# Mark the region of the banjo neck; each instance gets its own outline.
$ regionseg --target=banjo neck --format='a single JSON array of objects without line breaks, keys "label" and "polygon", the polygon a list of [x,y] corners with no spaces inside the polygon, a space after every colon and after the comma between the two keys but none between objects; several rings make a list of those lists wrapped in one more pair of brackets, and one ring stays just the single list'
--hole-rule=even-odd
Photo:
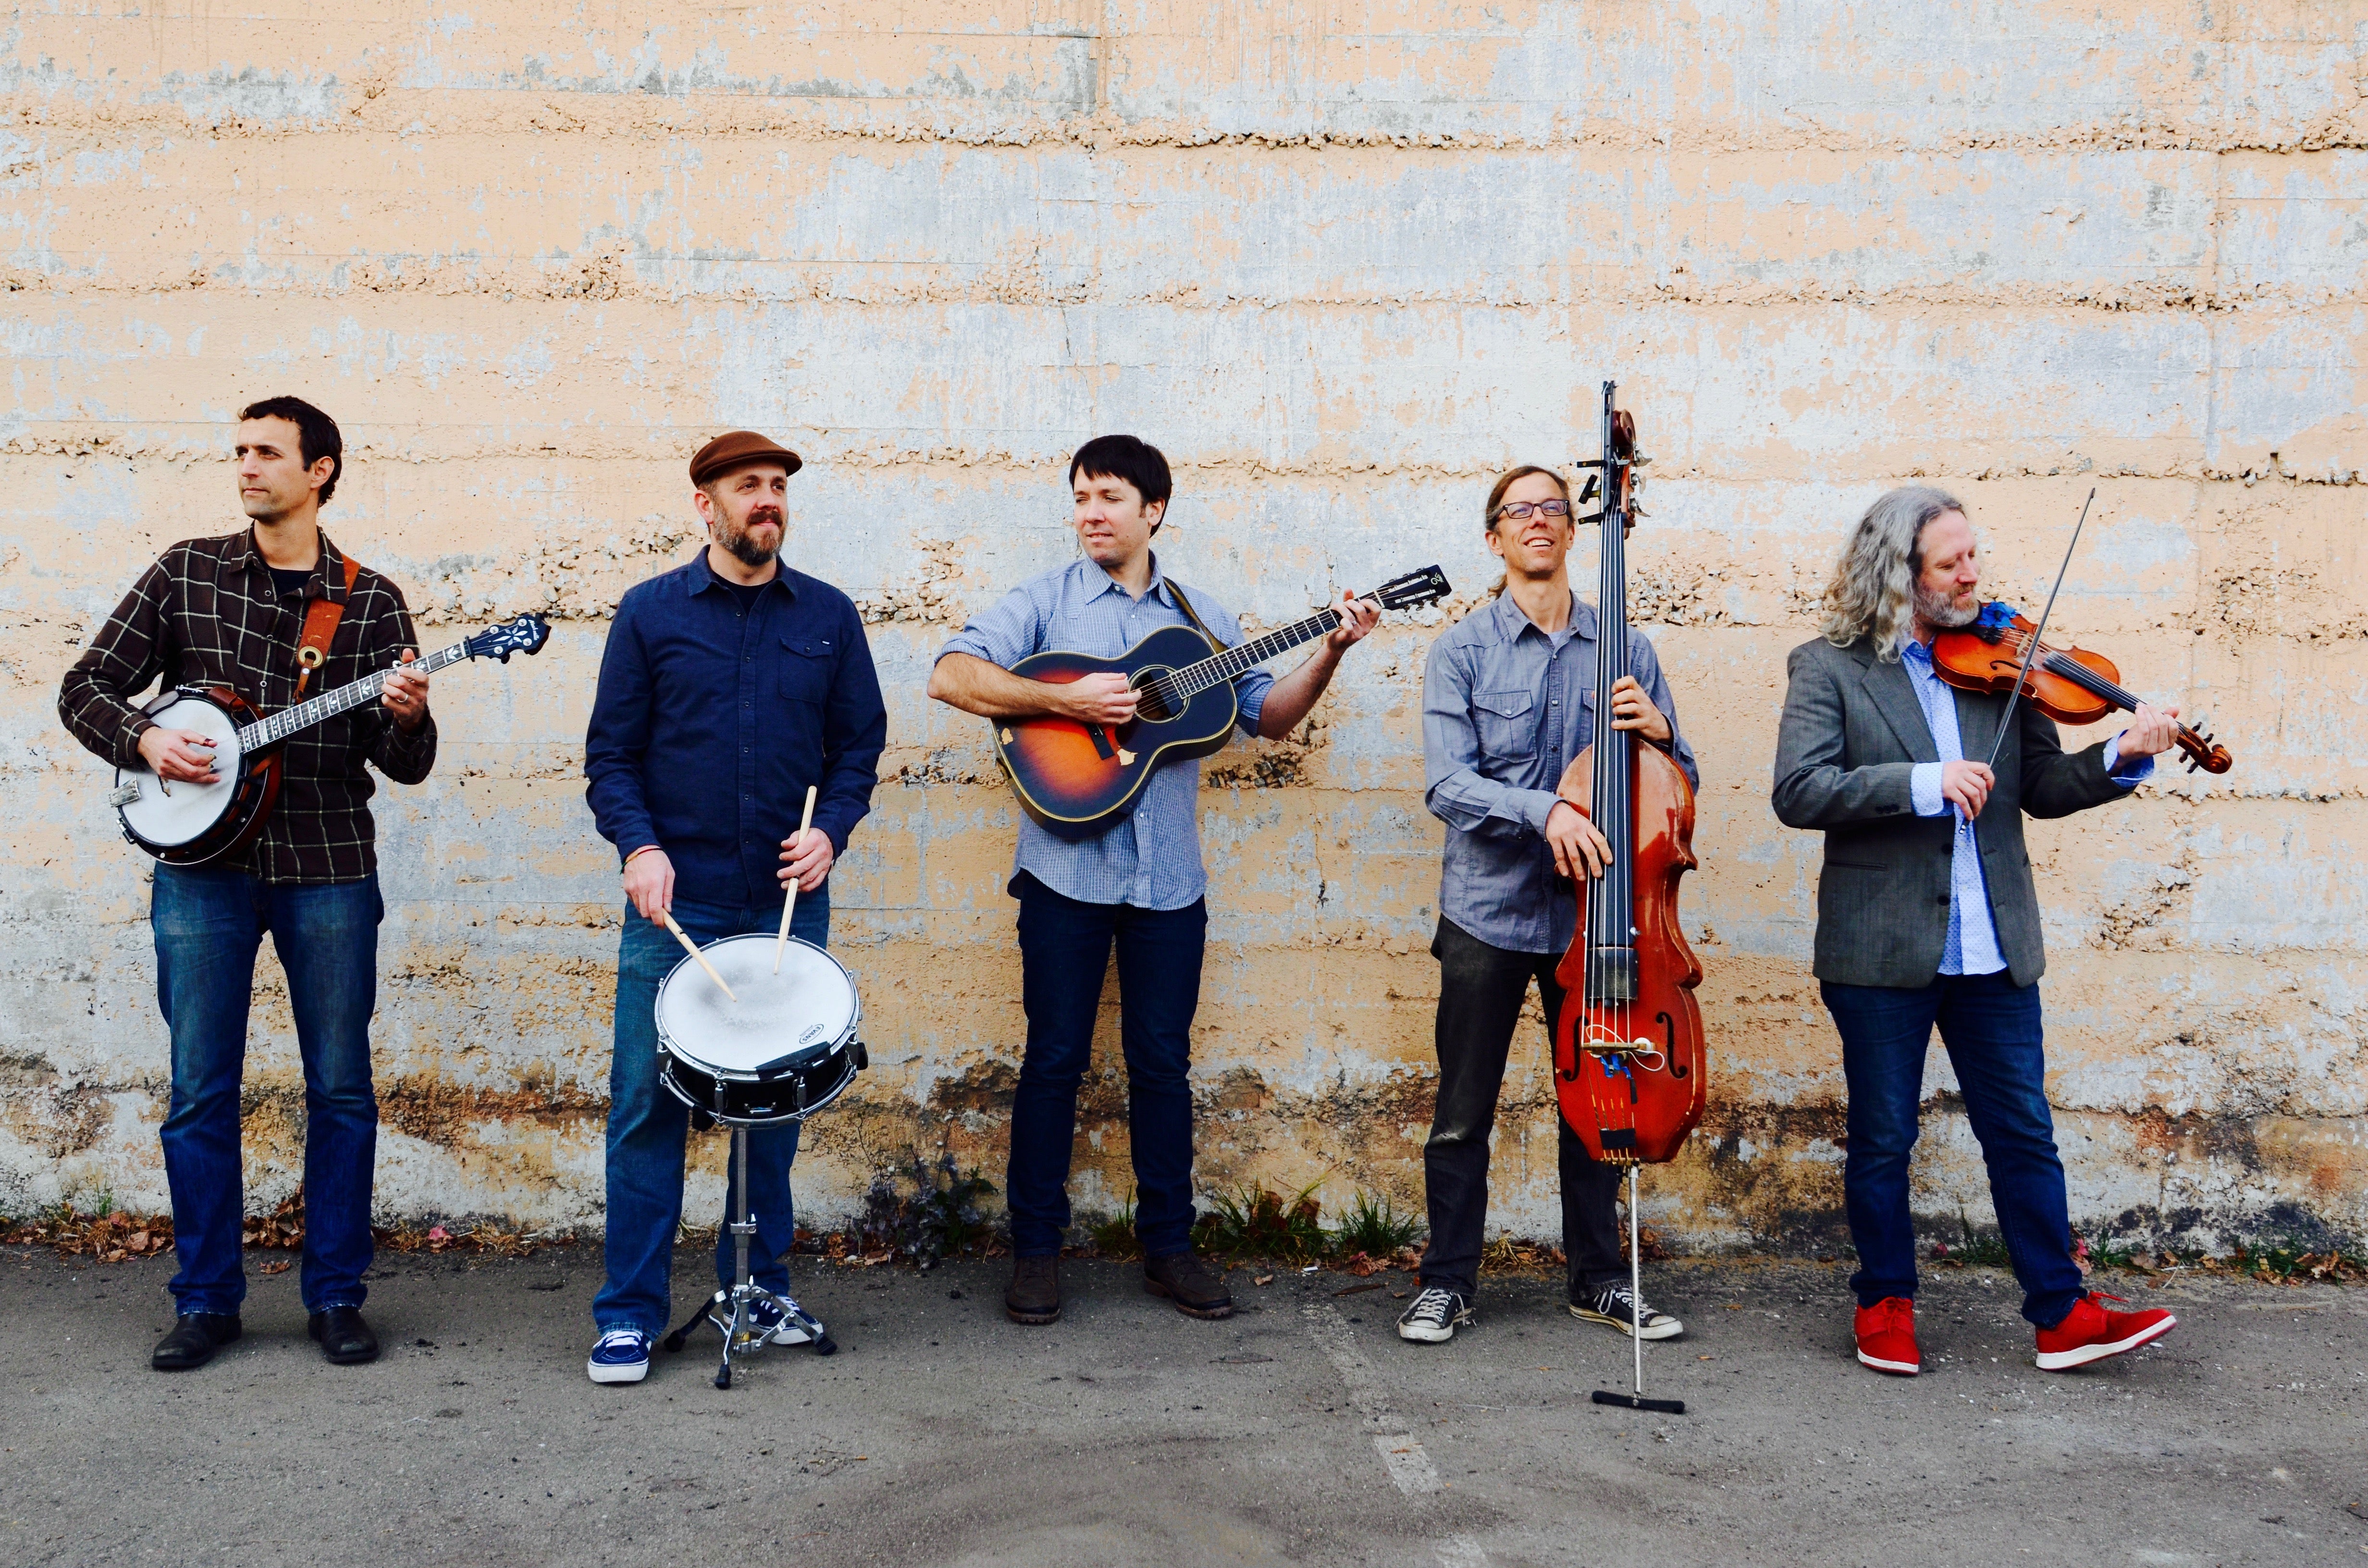
[{"label": "banjo neck", "polygon": [[[256,751],[343,712],[380,699],[384,690],[388,670],[382,670],[241,727],[235,734],[242,752]],[[419,675],[428,675],[471,657],[466,642],[450,646],[399,667]]]}]

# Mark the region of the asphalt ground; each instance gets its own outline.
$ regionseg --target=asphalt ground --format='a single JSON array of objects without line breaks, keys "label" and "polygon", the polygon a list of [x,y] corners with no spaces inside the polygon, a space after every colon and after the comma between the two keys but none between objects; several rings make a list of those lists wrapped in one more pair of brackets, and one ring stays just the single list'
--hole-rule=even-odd
[{"label": "asphalt ground", "polygon": [[[307,1338],[293,1271],[253,1279],[243,1339],[195,1373],[155,1374],[145,1358],[169,1323],[169,1258],[98,1267],[23,1249],[0,1252],[0,1559],[7,1564],[1870,1564],[2368,1563],[2368,1290],[2192,1278],[2131,1293],[2180,1312],[2180,1327],[2157,1346],[2068,1376],[2036,1371],[2010,1278],[1980,1268],[1930,1277],[1922,1301],[1923,1377],[1891,1380],[1854,1365],[1843,1269],[1803,1264],[1656,1264],[1647,1292],[1688,1322],[1684,1338],[1647,1346],[1647,1392],[1686,1401],[1683,1416],[1593,1405],[1590,1390],[1626,1386],[1628,1341],[1568,1317],[1551,1278],[1489,1277],[1477,1325],[1444,1346],[1406,1346],[1391,1330],[1407,1278],[1235,1270],[1237,1316],[1201,1323],[1144,1294],[1131,1266],[1069,1262],[1064,1321],[1024,1330],[1001,1316],[1001,1264],[870,1269],[797,1260],[795,1284],[843,1347],[836,1357],[770,1348],[715,1390],[712,1332],[633,1387],[595,1387],[584,1377],[598,1252],[553,1250],[527,1258],[392,1256],[373,1273],[369,1313],[389,1348],[374,1366],[330,1368]],[[705,1279],[703,1253],[677,1257],[677,1303]]]}]

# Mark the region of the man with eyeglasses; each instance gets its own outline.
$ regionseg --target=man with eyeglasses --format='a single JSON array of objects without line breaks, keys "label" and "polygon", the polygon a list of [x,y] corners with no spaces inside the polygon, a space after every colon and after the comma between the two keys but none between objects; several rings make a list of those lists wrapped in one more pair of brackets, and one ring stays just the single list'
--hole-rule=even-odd
[{"label": "man with eyeglasses", "polygon": [[[1611,852],[1589,819],[1554,792],[1565,767],[1594,740],[1597,609],[1573,596],[1565,562],[1576,535],[1567,486],[1554,471],[1524,465],[1498,479],[1484,510],[1486,546],[1506,566],[1498,595],[1435,642],[1427,660],[1423,716],[1428,808],[1448,824],[1434,954],[1441,967],[1435,1039],[1440,1065],[1435,1114],[1424,1153],[1429,1236],[1417,1297],[1397,1323],[1402,1339],[1439,1344],[1471,1324],[1486,1209],[1489,1143],[1512,1036],[1534,978],[1544,1007],[1548,1051],[1564,995],[1554,971],[1576,930],[1577,880],[1601,874]],[[1558,1153],[1570,1311],[1580,1319],[1658,1340],[1680,1334],[1681,1324],[1633,1297],[1615,1210],[1619,1172],[1596,1162],[1558,1115]],[[1673,703],[1651,642],[1630,631],[1630,676],[1613,687],[1612,723],[1669,751],[1691,781],[1699,782],[1691,749],[1677,732]]]}]

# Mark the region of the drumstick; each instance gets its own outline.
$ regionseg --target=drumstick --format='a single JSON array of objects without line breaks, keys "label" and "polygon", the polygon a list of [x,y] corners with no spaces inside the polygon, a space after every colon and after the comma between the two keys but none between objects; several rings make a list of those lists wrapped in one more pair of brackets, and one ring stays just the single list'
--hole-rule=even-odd
[{"label": "drumstick", "polygon": [[666,927],[681,944],[685,949],[727,997],[736,1004],[736,995],[701,952],[699,947],[678,925],[669,912],[661,912],[661,918]]},{"label": "drumstick", "polygon": [[[798,878],[792,876],[789,881],[784,910],[778,937],[773,972],[778,974],[791,930],[791,918],[799,887]],[[792,844],[802,844],[803,836],[810,829],[816,799],[816,786],[810,786],[806,795],[799,835]]]}]

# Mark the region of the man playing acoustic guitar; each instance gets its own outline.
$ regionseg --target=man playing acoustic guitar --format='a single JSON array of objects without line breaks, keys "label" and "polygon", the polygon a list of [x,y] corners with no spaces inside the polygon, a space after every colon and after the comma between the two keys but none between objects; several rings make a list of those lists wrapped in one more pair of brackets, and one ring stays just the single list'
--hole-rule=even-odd
[{"label": "man playing acoustic guitar", "polygon": [[[176,1227],[175,1325],[151,1355],[157,1370],[198,1368],[243,1332],[241,1084],[256,952],[268,930],[285,971],[306,1086],[305,1214],[302,1285],[311,1335],[334,1364],[373,1360],[380,1345],[360,1314],[373,1248],[370,1221],[378,1118],[369,1045],[381,917],[368,764],[404,785],[426,778],[438,751],[426,676],[391,673],[380,704],[355,709],[297,733],[286,746],[279,801],[254,843],[204,866],[155,865],[152,911],[160,1002],[171,1033],[171,1099],[161,1137]],[[228,687],[267,713],[413,658],[414,629],[399,589],[342,554],[318,527],[342,471],[342,437],[328,415],[294,397],[274,397],[242,409],[236,436],[237,485],[250,529],[174,545],[137,581],[63,678],[58,709],[68,728],[89,750],[122,767],[144,761],[164,782],[213,783],[212,742],[196,732],[159,728],[131,699],[152,684]]]},{"label": "man playing acoustic guitar", "polygon": [[[1197,826],[1198,763],[1169,762],[1153,773],[1133,812],[1096,836],[1073,843],[1023,818],[1009,891],[1018,900],[1027,1041],[1013,1108],[1008,1196],[1017,1263],[1005,1304],[1013,1322],[1044,1325],[1059,1318],[1058,1250],[1071,1217],[1066,1194],[1077,1094],[1113,941],[1120,974],[1138,1237],[1144,1253],[1144,1287],[1191,1317],[1224,1318],[1234,1310],[1227,1288],[1189,1250],[1193,1211],[1189,1039],[1198,1000],[1207,917]],[[1228,648],[1242,642],[1237,620],[1212,599],[1163,575],[1151,546],[1171,496],[1170,469],[1159,450],[1131,436],[1104,436],[1079,448],[1070,466],[1074,522],[1083,558],[1027,582],[968,623],[938,656],[928,695],[965,711],[997,720],[1055,714],[1113,731],[1135,717],[1139,695],[1121,674],[1094,673],[1067,685],[1013,676],[1008,667],[1050,648],[1114,658],[1161,627],[1195,626]],[[1298,725],[1323,694],[1344,652],[1372,630],[1379,610],[1343,595],[1341,624],[1295,672],[1278,679],[1253,666],[1233,679],[1243,733],[1280,739]]]}]

